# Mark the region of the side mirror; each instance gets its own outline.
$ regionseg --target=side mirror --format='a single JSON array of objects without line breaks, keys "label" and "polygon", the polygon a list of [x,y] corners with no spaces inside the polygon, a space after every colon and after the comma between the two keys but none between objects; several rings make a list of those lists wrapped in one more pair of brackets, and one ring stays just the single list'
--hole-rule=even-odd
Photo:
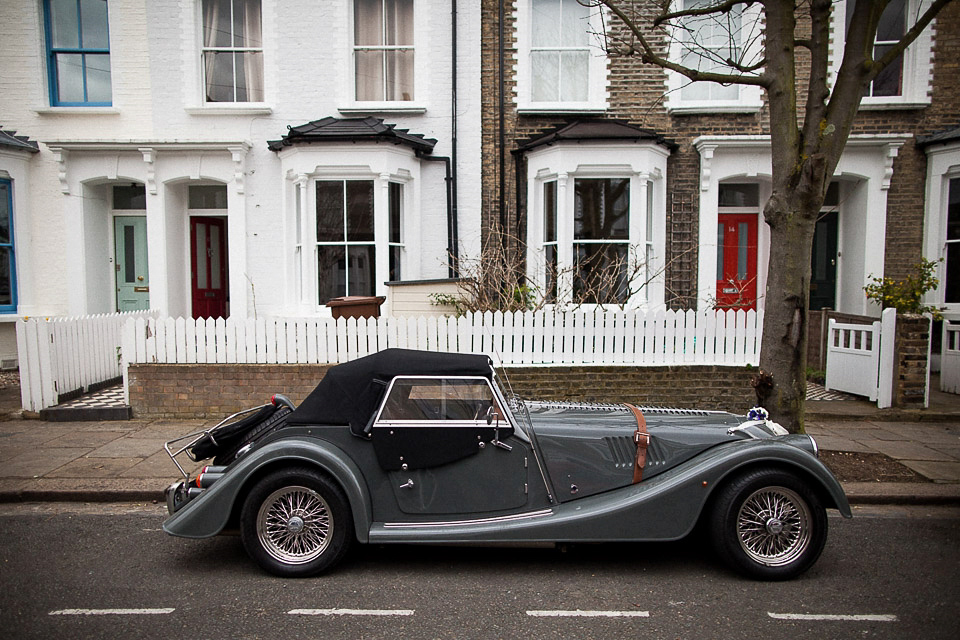
[{"label": "side mirror", "polygon": [[492,425],[494,416],[496,414],[499,419],[499,414],[495,410],[493,403],[491,403],[486,413],[486,421],[488,425]]}]

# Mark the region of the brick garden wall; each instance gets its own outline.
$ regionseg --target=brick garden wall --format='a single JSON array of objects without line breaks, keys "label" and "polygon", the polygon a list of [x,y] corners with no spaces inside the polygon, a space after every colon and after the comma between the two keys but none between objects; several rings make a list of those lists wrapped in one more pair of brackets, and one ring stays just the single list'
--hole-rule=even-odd
[{"label": "brick garden wall", "polygon": [[[500,374],[502,379],[506,378],[515,393],[525,398],[598,402],[629,402],[637,404],[724,410],[744,412],[756,403],[750,380],[757,370],[744,367],[696,366],[630,367],[585,367],[534,367],[512,368]],[[189,365],[144,364],[129,366],[130,403],[136,418],[212,419],[224,417],[241,409],[267,402],[273,393],[284,393],[298,405],[321,379],[330,365],[299,365],[203,364]]]},{"label": "brick garden wall", "polygon": [[505,374],[514,392],[523,398],[568,401],[609,402],[629,402],[634,404],[689,408],[726,410],[743,413],[756,404],[756,397],[750,381],[757,372],[756,368],[711,366],[673,366],[641,367],[617,366],[595,367],[579,366],[575,367],[531,367],[508,369]]},{"label": "brick garden wall", "polygon": [[221,418],[242,409],[268,402],[273,393],[283,393],[298,405],[316,385],[331,365],[203,364],[178,365],[170,364],[141,364],[129,366],[129,387],[130,401],[135,417],[191,419]]},{"label": "brick garden wall", "polygon": [[925,317],[910,315],[897,315],[896,346],[893,405],[902,408],[924,408],[926,400],[926,390],[929,366],[929,345],[931,321]]}]

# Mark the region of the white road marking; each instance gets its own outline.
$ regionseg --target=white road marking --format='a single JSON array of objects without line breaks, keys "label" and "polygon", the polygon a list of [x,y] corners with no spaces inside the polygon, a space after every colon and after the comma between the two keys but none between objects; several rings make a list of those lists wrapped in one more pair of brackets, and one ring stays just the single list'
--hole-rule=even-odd
[{"label": "white road marking", "polygon": [[295,615],[330,616],[413,616],[416,611],[403,609],[391,610],[361,609],[295,609],[287,612],[288,614]]},{"label": "white road marking", "polygon": [[769,616],[774,619],[781,620],[818,621],[859,621],[882,622],[895,622],[899,620],[896,615],[884,614],[871,614],[855,615],[833,614],[802,614],[776,613],[768,612]]},{"label": "white road marking", "polygon": [[580,610],[532,610],[525,613],[532,617],[640,617],[645,618],[649,617],[649,611],[602,611]]},{"label": "white road marking", "polygon": [[158,615],[171,613],[176,610],[173,608],[166,608],[144,609],[67,609],[52,611],[47,615]]}]

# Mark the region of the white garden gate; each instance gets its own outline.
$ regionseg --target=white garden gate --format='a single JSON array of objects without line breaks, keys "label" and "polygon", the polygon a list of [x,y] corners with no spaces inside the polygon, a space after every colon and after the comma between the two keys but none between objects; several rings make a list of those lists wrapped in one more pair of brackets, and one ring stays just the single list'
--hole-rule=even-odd
[{"label": "white garden gate", "polygon": [[876,401],[879,408],[892,407],[893,391],[894,347],[896,320],[896,309],[885,309],[880,320],[868,325],[839,323],[833,319],[829,320],[825,385],[827,389],[836,390],[868,397],[872,401]]}]

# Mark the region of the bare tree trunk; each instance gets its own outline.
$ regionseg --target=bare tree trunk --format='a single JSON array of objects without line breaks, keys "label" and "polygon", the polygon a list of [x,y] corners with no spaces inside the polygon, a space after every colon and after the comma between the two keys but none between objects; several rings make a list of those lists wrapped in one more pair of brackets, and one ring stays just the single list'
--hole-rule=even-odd
[{"label": "bare tree trunk", "polygon": [[761,369],[772,378],[772,388],[768,389],[768,397],[761,400],[773,418],[792,433],[803,433],[804,403],[806,391],[806,354],[810,263],[814,226],[808,219],[808,214],[793,207],[792,211],[766,211],[770,229],[770,248],[760,363]]}]

